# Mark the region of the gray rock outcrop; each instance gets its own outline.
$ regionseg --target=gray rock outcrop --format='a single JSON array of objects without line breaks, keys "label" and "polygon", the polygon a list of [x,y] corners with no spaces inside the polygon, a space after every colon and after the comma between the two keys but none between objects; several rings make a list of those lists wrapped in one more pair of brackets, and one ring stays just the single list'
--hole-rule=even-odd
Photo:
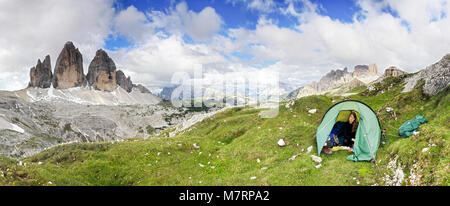
[{"label": "gray rock outcrop", "polygon": [[144,86],[140,84],[133,84],[133,87],[137,89],[142,93],[151,93],[151,91],[149,90]]},{"label": "gray rock outcrop", "polygon": [[[347,85],[343,88],[353,88],[359,86],[366,85],[378,78],[379,78],[378,70],[376,64],[371,64],[369,65],[356,65],[353,72],[349,72],[346,67],[342,70],[333,70],[328,73],[319,80],[319,82],[314,81],[309,84],[299,88],[289,93],[285,99],[298,98],[311,95],[322,94],[332,90],[343,85]],[[341,89],[335,91],[341,92],[339,93],[346,92]]]},{"label": "gray rock outcrop", "polygon": [[405,80],[407,82],[404,88],[403,92],[408,92],[412,90],[417,83],[421,80],[425,80],[425,83],[423,87],[423,91],[424,93],[432,96],[435,95],[447,87],[450,83],[450,54],[446,54],[441,60],[434,64],[427,67],[419,72],[413,76]]},{"label": "gray rock outcrop", "polygon": [[368,73],[369,69],[370,68],[366,65],[356,65],[354,68],[353,76],[354,75],[356,77],[361,76],[367,73]]},{"label": "gray rock outcrop", "polygon": [[112,91],[117,88],[116,73],[116,67],[113,61],[104,50],[100,49],[96,52],[95,58],[91,62],[89,66],[88,72],[86,77],[89,84],[91,86],[95,89],[103,91]]},{"label": "gray rock outcrop", "polygon": [[31,68],[30,71],[30,81],[28,86],[30,87],[49,88],[51,85],[52,81],[52,77],[51,64],[50,57],[51,56],[47,55],[42,63],[41,64],[40,58],[38,61],[36,66]]},{"label": "gray rock outcrop", "polygon": [[370,64],[369,66],[365,65],[356,65],[354,68],[353,76],[355,77],[368,76],[373,76],[378,75],[378,70],[376,65],[374,64]]},{"label": "gray rock outcrop", "polygon": [[400,76],[404,74],[406,74],[408,73],[404,71],[399,69],[398,68],[394,66],[391,66],[385,70],[384,73],[384,77],[395,77]]},{"label": "gray rock outcrop", "polygon": [[131,81],[130,77],[126,77],[124,73],[120,70],[119,69],[116,73],[116,79],[117,85],[118,85],[122,88],[128,92],[131,92],[133,87],[132,81]]},{"label": "gray rock outcrop", "polygon": [[85,86],[87,82],[83,72],[83,63],[82,56],[78,49],[74,46],[72,42],[68,41],[65,45],[58,57],[56,62],[55,69],[53,75],[53,87],[59,89],[63,89],[82,86]]},{"label": "gray rock outcrop", "polygon": [[369,74],[372,75],[378,75],[378,70],[376,64],[370,64],[368,70]]},{"label": "gray rock outcrop", "polygon": [[339,70],[339,69],[331,71],[324,76],[317,82],[314,81],[300,89],[297,93],[297,98],[321,93],[329,89],[331,89],[339,86],[345,83],[349,82],[353,79],[353,75],[350,71],[349,73],[347,68],[342,69],[344,70]]}]

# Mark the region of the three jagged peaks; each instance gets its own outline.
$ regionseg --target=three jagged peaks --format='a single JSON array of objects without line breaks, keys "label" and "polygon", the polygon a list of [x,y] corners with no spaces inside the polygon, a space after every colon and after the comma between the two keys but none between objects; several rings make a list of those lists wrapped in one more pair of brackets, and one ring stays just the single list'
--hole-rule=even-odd
[{"label": "three jagged peaks", "polygon": [[50,60],[50,56],[48,54],[42,63],[39,58],[37,65],[30,69],[30,81],[28,85],[30,87],[48,88],[53,85],[54,88],[59,89],[64,89],[89,85],[91,87],[97,90],[106,91],[114,91],[118,86],[130,93],[133,87],[137,87],[137,85],[133,85],[130,77],[126,77],[124,73],[120,70],[117,70],[114,62],[103,49],[97,50],[96,54],[89,66],[87,75],[84,75],[83,64],[83,57],[79,50],[74,46],[73,42],[69,41],[65,43],[65,44],[56,61],[54,72],[52,73]]}]

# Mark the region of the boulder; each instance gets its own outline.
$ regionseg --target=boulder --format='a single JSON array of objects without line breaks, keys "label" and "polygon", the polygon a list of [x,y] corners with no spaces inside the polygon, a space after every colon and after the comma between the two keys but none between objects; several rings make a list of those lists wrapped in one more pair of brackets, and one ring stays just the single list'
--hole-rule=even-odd
[{"label": "boulder", "polygon": [[89,66],[88,72],[86,77],[89,84],[91,86],[95,89],[103,91],[112,91],[117,88],[116,71],[116,67],[113,61],[104,50],[100,49],[96,52],[95,58],[91,62]]},{"label": "boulder", "polygon": [[311,109],[307,111],[309,112],[307,113],[314,114],[317,112],[317,109]]},{"label": "boulder", "polygon": [[54,72],[52,81],[53,87],[59,89],[63,89],[82,86],[85,86],[87,82],[83,72],[83,63],[82,56],[78,49],[74,46],[72,42],[68,41],[64,46],[57,59]]},{"label": "boulder", "polygon": [[131,81],[130,77],[126,77],[124,73],[120,70],[119,69],[116,73],[116,79],[117,85],[118,85],[122,88],[128,92],[131,92],[133,87],[132,81]]},{"label": "boulder", "polygon": [[315,156],[316,155],[311,155],[312,160],[317,163],[321,163],[322,161],[321,157]]},{"label": "boulder", "polygon": [[47,55],[42,63],[41,64],[40,58],[38,61],[36,66],[31,68],[30,71],[30,81],[28,86],[30,87],[49,88],[51,85],[52,81],[52,77],[51,64],[50,57],[51,56]]},{"label": "boulder", "polygon": [[280,147],[284,147],[286,144],[283,139],[279,139],[278,144]]}]

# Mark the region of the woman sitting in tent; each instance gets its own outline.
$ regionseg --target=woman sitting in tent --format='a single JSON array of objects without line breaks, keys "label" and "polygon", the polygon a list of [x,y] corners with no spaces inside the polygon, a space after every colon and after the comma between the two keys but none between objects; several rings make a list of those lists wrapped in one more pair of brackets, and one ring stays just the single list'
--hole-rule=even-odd
[{"label": "woman sitting in tent", "polygon": [[337,146],[345,146],[350,147],[352,148],[348,150],[351,152],[353,151],[352,147],[353,147],[356,131],[358,127],[358,122],[356,113],[352,111],[350,114],[347,122],[340,121],[336,122],[332,129],[326,142],[322,149],[322,152],[326,154],[332,154],[332,152],[330,148]]}]

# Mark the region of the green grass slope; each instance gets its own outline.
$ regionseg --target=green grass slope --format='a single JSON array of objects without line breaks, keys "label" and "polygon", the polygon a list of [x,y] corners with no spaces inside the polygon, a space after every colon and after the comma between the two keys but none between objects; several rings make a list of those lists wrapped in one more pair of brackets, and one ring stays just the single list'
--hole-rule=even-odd
[{"label": "green grass slope", "polygon": [[[371,91],[364,88],[358,88],[361,93],[347,97],[312,96],[281,103],[279,114],[276,118],[263,119],[258,116],[261,110],[245,107],[234,108],[215,115],[195,125],[188,132],[174,137],[167,137],[168,131],[159,136],[144,139],[129,139],[123,142],[109,143],[78,143],[58,146],[21,160],[15,160],[0,156],[0,185],[449,185],[449,166],[450,104],[449,87],[434,97],[425,96],[421,89],[422,82],[411,92],[401,93],[404,77],[389,78],[375,85],[375,89]],[[315,142],[315,131],[327,109],[344,98],[360,100],[371,106],[378,114],[382,127],[388,130],[389,144],[379,148],[376,163],[364,162],[353,162],[346,160],[347,151],[339,151],[330,156],[322,155],[321,167],[317,168],[310,156],[318,154]],[[425,116],[430,121],[419,128],[420,134],[407,138],[400,138],[396,132],[403,122],[412,118],[417,114]],[[281,138],[288,144],[284,147],[278,147],[277,142]],[[317,108],[317,113],[309,114],[307,110]],[[386,112],[386,107],[392,107],[395,112]],[[306,152],[309,146],[314,146],[311,153]],[[195,149],[194,144],[200,147]]]}]

